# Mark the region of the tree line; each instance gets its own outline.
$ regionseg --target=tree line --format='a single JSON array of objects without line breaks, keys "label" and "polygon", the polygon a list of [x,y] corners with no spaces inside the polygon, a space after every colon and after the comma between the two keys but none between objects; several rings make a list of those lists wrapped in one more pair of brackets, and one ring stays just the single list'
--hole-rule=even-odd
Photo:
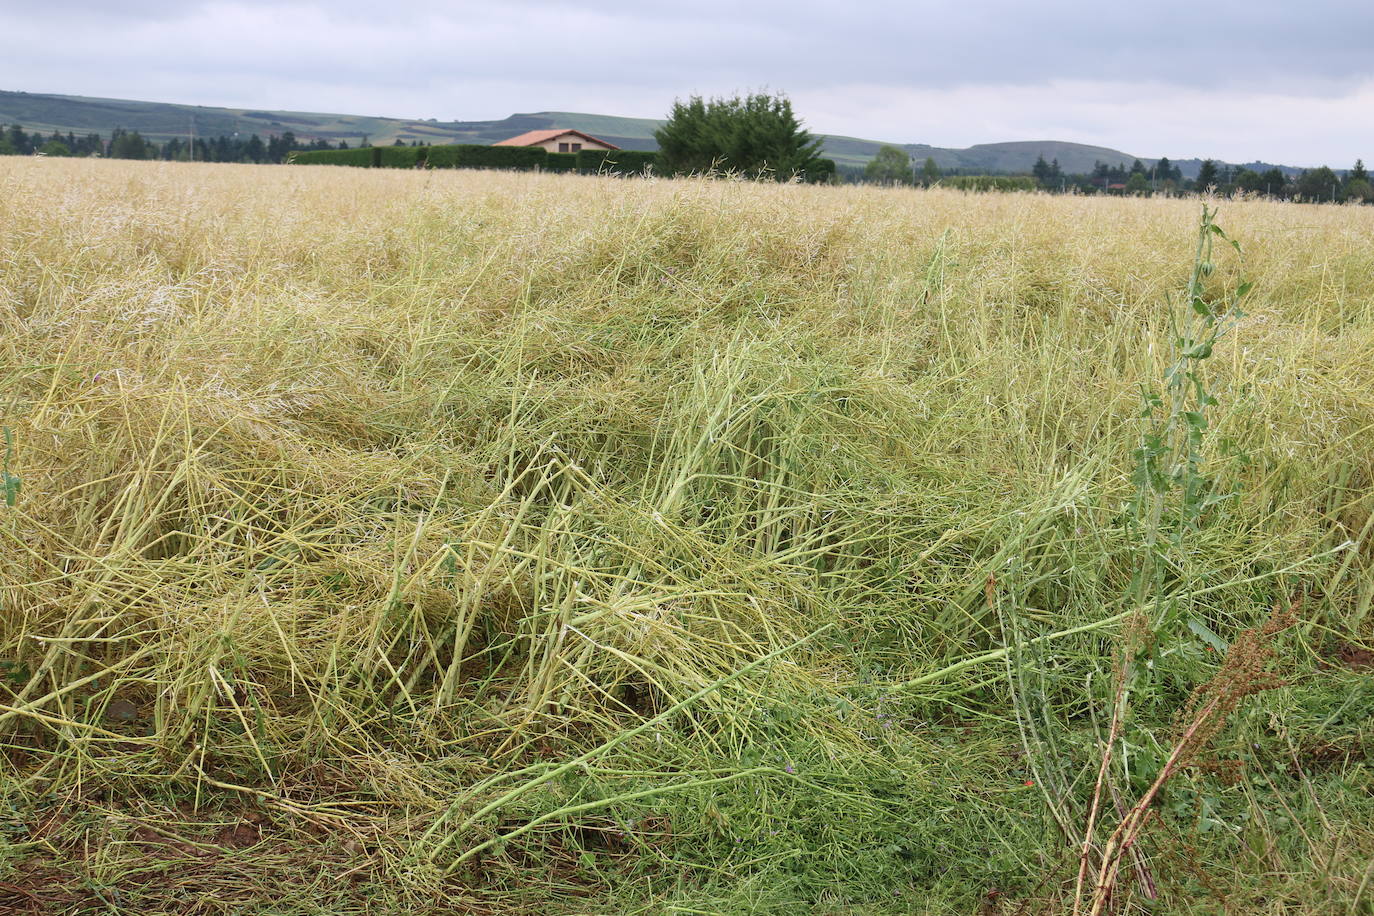
[{"label": "tree line", "polygon": [[[1180,168],[1165,156],[1149,167],[1137,158],[1128,168],[1124,163],[1112,165],[1097,160],[1091,173],[1069,173],[1062,170],[1057,159],[1046,161],[1042,154],[1029,173],[1037,188],[1054,193],[1117,193],[1133,195],[1167,194],[1212,191],[1225,195],[1242,192],[1280,199],[1299,199],[1307,201],[1362,202],[1374,201],[1374,189],[1362,160],[1357,160],[1352,168],[1340,174],[1326,166],[1291,175],[1276,167],[1262,171],[1203,160],[1197,178],[1185,179]],[[941,169],[931,156],[919,168],[915,167],[908,153],[900,147],[885,144],[861,172],[852,172],[846,177],[871,183],[929,186],[958,172]]]},{"label": "tree line", "polygon": [[73,156],[81,157],[94,156],[124,159],[159,159],[163,160],[256,163],[283,163],[290,152],[306,150],[349,149],[348,142],[340,140],[337,146],[322,138],[302,141],[289,131],[263,139],[257,133],[244,138],[237,135],[200,138],[173,138],[161,143],[143,137],[139,132],[115,128],[107,138],[95,132],[79,136],[75,132],[46,134],[36,131],[25,131],[21,125],[13,124],[0,132],[0,155],[38,155],[64,157]]},{"label": "tree line", "polygon": [[[655,134],[664,164],[675,173],[695,173],[717,170],[784,179],[800,174],[819,181],[835,175],[834,163],[821,157],[821,141],[803,128],[785,94],[756,93],[741,97],[704,99],[696,96],[675,103],[665,124]],[[1164,157],[1148,168],[1139,158],[1129,166],[1096,162],[1091,173],[1067,173],[1055,158],[1047,162],[1041,155],[1028,175],[1042,191],[1142,195],[1213,191],[1223,194],[1242,192],[1275,198],[1314,201],[1374,201],[1374,190],[1362,159],[1341,174],[1326,166],[1290,175],[1277,168],[1260,171],[1203,160],[1197,178],[1185,179],[1179,167]],[[45,134],[14,124],[0,131],[0,155],[101,156],[110,158],[253,163],[283,163],[291,152],[350,148],[347,141],[300,140],[290,131],[268,137],[227,135],[210,138],[175,138],[159,143],[118,127],[106,138],[94,132],[79,136],[73,132]],[[929,156],[917,169],[906,150],[894,145],[883,145],[867,167],[840,169],[840,179],[884,184],[931,185],[959,172],[943,169]],[[398,138],[393,145],[407,145]],[[360,145],[370,146],[365,136]]]}]

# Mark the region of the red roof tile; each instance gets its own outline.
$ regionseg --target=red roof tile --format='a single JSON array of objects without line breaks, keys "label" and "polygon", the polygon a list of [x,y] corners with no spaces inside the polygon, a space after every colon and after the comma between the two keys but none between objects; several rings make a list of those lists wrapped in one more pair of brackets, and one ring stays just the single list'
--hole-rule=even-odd
[{"label": "red roof tile", "polygon": [[585,140],[600,144],[613,150],[620,148],[608,142],[579,131],[571,129],[544,129],[531,131],[491,144],[495,146],[534,146],[567,135],[575,135]]}]

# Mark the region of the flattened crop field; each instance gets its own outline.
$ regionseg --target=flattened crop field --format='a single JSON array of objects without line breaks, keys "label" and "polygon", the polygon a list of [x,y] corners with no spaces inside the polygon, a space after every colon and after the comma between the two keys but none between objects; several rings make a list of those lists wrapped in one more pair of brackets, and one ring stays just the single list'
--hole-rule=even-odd
[{"label": "flattened crop field", "polygon": [[1374,673],[1374,208],[1219,200],[1213,233],[1198,199],[1120,199],[559,175],[94,161],[0,158],[0,797],[0,905],[16,912],[257,913],[1023,913],[1154,912],[1339,913],[1374,905]]}]

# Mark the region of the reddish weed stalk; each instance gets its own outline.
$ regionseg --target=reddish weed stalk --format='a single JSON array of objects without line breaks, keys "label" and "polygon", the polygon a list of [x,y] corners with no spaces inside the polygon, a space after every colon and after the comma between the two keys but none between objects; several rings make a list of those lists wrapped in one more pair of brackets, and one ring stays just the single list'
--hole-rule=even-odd
[{"label": "reddish weed stalk", "polygon": [[[1196,688],[1178,718],[1179,734],[1169,756],[1151,786],[1129,810],[1109,836],[1101,852],[1093,885],[1090,916],[1102,916],[1111,904],[1123,857],[1134,849],[1153,809],[1154,801],[1176,772],[1198,761],[1200,753],[1209,746],[1245,697],[1284,685],[1284,681],[1268,668],[1276,654],[1272,646],[1275,637],[1295,623],[1300,600],[1295,600],[1285,609],[1276,607],[1263,627],[1242,631],[1231,645],[1216,676]],[[1082,912],[1085,881],[1094,856],[1093,840],[1112,754],[1112,745],[1120,732],[1126,680],[1120,677],[1108,746],[1104,751],[1089,812],[1074,899],[1074,916]]]}]

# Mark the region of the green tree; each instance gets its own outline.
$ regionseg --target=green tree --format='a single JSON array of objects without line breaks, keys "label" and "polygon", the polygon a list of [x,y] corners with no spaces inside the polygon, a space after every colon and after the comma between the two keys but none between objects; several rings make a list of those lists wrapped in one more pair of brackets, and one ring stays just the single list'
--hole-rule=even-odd
[{"label": "green tree", "polygon": [[1258,189],[1268,195],[1279,197],[1285,196],[1285,190],[1288,183],[1286,177],[1280,169],[1272,168],[1261,174],[1262,187]]},{"label": "green tree", "polygon": [[882,145],[873,159],[867,164],[864,171],[865,180],[872,182],[886,184],[910,184],[913,180],[912,168],[909,154],[899,147],[891,145]]},{"label": "green tree", "polygon": [[1210,187],[1218,185],[1218,169],[1216,163],[1210,159],[1206,159],[1201,164],[1199,174],[1195,182],[1195,187],[1200,191],[1205,191]]},{"label": "green tree", "polygon": [[71,155],[71,151],[67,144],[59,140],[49,140],[41,147],[39,151],[42,155],[47,156],[66,157]]},{"label": "green tree", "polygon": [[1263,175],[1247,168],[1241,168],[1236,173],[1234,181],[1238,188],[1249,193],[1263,193],[1265,189],[1265,180]]},{"label": "green tree", "polygon": [[703,173],[722,165],[724,138],[715,136],[718,126],[714,110],[709,110],[706,102],[701,96],[692,96],[685,102],[675,100],[667,122],[654,132],[665,167],[672,171]]},{"label": "green tree", "polygon": [[1354,166],[1346,176],[1345,193],[1346,198],[1362,202],[1374,199],[1374,188],[1371,184],[1367,171],[1361,159],[1357,159]]},{"label": "green tree", "polygon": [[111,158],[130,159],[146,159],[150,157],[147,143],[137,131],[128,132],[117,128],[112,134],[109,154]]},{"label": "green tree", "polygon": [[666,170],[678,173],[703,173],[716,168],[739,172],[751,177],[769,176],[779,180],[788,180],[798,174],[820,175],[825,169],[820,153],[821,143],[804,129],[793,111],[790,100],[783,94],[754,93],[744,97],[702,99],[699,95],[676,101],[665,124],[654,133]]},{"label": "green tree", "polygon": [[20,124],[12,124],[5,133],[3,138],[8,148],[13,149],[11,154],[28,155],[34,151],[32,137],[25,132]]},{"label": "green tree", "polygon": [[1141,172],[1132,171],[1126,183],[1125,190],[1128,194],[1140,195],[1147,194],[1149,190],[1149,182],[1143,171]]},{"label": "green tree", "polygon": [[922,169],[922,180],[927,186],[940,180],[942,174],[941,170],[936,162],[933,158],[928,156],[926,159]]},{"label": "green tree", "polygon": [[1302,173],[1297,182],[1297,194],[1308,201],[1330,201],[1334,199],[1340,199],[1339,188],[1339,180],[1333,171],[1326,165],[1316,169],[1308,170]]}]

